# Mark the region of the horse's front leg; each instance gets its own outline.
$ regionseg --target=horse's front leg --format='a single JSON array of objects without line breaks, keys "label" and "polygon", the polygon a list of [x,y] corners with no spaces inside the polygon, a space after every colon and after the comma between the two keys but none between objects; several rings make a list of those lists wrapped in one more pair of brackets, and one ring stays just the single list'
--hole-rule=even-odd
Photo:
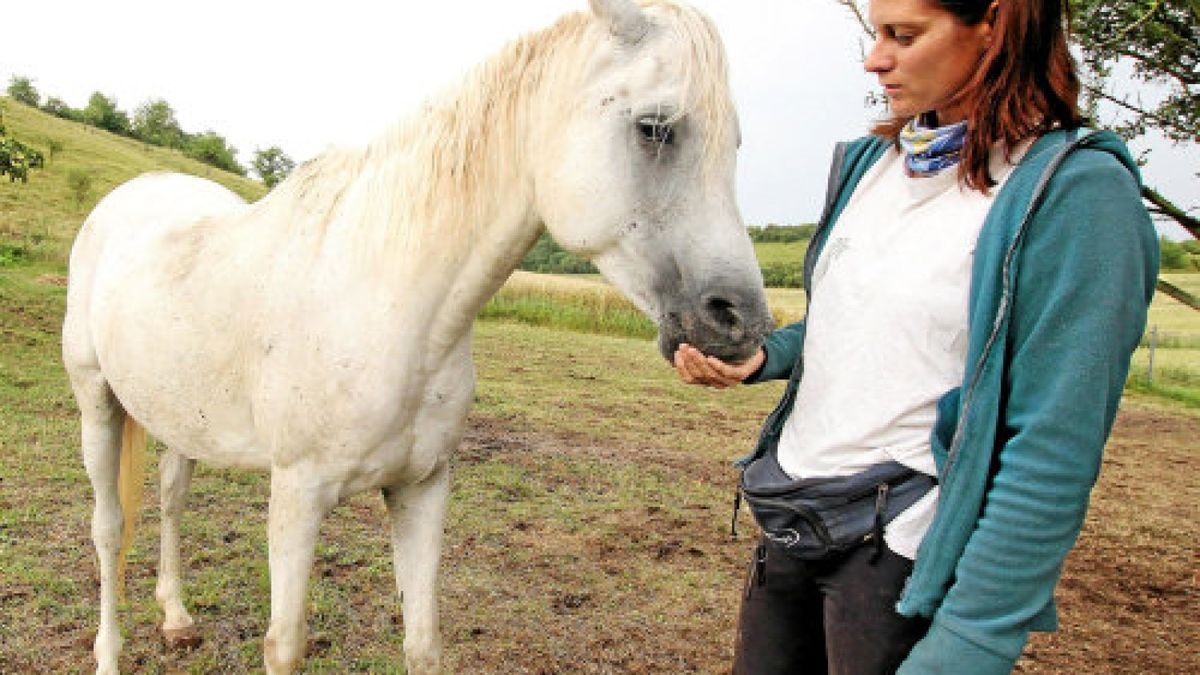
[{"label": "horse's front leg", "polygon": [[160,496],[161,516],[160,539],[160,560],[155,595],[164,613],[162,628],[164,638],[169,646],[188,646],[198,643],[200,637],[194,627],[194,621],[185,608],[182,598],[182,566],[180,556],[180,523],[196,461],[168,449],[160,457]]},{"label": "horse's front leg", "polygon": [[440,672],[441,647],[437,597],[437,578],[446,509],[449,495],[449,470],[447,462],[442,461],[430,476],[420,483],[387,488],[383,492],[389,515],[396,581],[401,600],[405,632],[404,647],[407,672],[413,675],[423,675]]},{"label": "horse's front leg", "polygon": [[317,468],[306,464],[297,468],[276,469],[272,472],[268,522],[269,564],[271,595],[271,616],[264,647],[264,664],[268,675],[292,674],[305,654],[307,626],[305,618],[305,604],[308,582],[314,558],[316,540],[322,519],[337,502],[336,488],[319,484]]}]

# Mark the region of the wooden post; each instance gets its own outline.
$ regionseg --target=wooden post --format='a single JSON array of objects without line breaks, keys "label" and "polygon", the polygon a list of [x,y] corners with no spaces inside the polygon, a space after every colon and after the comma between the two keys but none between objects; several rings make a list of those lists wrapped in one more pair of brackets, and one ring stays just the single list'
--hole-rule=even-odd
[{"label": "wooden post", "polygon": [[1156,325],[1152,327],[1150,338],[1149,351],[1149,360],[1147,377],[1148,383],[1153,384],[1153,379],[1154,363],[1158,331],[1157,326]]}]

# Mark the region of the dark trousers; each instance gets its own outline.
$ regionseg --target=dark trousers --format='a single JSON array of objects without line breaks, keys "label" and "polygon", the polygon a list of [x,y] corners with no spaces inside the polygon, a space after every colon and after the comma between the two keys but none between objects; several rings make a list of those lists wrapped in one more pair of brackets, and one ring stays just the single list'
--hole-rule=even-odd
[{"label": "dark trousers", "polygon": [[883,675],[893,673],[929,627],[929,620],[900,617],[894,609],[913,562],[884,548],[875,560],[875,547],[865,545],[825,560],[813,562],[796,559],[767,541],[757,547],[750,565],[740,613],[733,675]]}]

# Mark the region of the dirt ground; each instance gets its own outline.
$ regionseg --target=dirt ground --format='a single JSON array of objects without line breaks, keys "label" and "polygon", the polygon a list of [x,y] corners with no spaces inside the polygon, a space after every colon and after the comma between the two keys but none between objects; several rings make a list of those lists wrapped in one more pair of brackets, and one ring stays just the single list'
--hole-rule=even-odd
[{"label": "dirt ground", "polygon": [[[727,462],[654,446],[651,438],[641,447],[600,444],[580,434],[561,435],[515,429],[509,422],[476,416],[454,461],[455,485],[442,562],[442,629],[447,673],[727,673],[742,575],[754,533],[749,515],[743,514],[739,539],[729,536],[733,474]],[[1197,587],[1198,416],[1129,404],[1121,412],[1087,524],[1058,589],[1061,632],[1034,636],[1017,670],[1022,673],[1200,674],[1200,594]],[[130,595],[135,603],[121,613],[127,637],[121,667],[137,673],[258,673],[266,615],[264,536],[266,484],[257,478],[240,479],[238,503],[225,497],[230,475],[199,474],[189,512],[196,529],[185,542],[190,598],[203,641],[191,650],[168,650],[158,640],[153,592],[157,524],[151,509],[143,522],[145,552],[130,563]],[[397,609],[380,499],[363,496],[336,510],[322,533],[310,602],[311,651],[303,672],[400,673],[402,622]],[[0,585],[0,673],[89,672],[95,624],[96,580],[84,513],[75,511],[66,528],[9,530],[62,555],[45,581]],[[73,498],[49,499],[48,510],[81,508]]]},{"label": "dirt ground", "polygon": [[[1085,529],[1068,562],[1057,595],[1060,614],[1060,632],[1034,635],[1016,673],[1200,674],[1200,593],[1197,586],[1197,504],[1200,420],[1193,416],[1172,416],[1157,410],[1127,405],[1120,415]],[[516,574],[521,580],[508,591],[525,597],[550,594],[554,614],[536,625],[505,620],[484,626],[462,625],[463,612],[473,612],[469,600],[451,593],[447,615],[451,633],[470,637],[449,649],[455,672],[511,673],[726,672],[743,561],[753,536],[749,517],[742,516],[743,536],[735,542],[720,528],[729,514],[699,507],[668,518],[650,506],[642,513],[631,513],[624,524],[630,540],[604,543],[589,562],[612,574],[647,564],[647,551],[635,544],[638,540],[660,542],[651,557],[682,572],[691,567],[718,567],[725,571],[729,587],[713,596],[719,605],[660,608],[666,615],[642,624],[633,612],[600,612],[603,601],[585,588],[573,587],[565,570],[548,569],[544,574]],[[697,466],[692,458],[645,448],[618,448],[578,444],[569,439],[519,433],[476,420],[461,454],[464,462],[500,457],[534,466],[566,449],[615,461],[651,461],[664,468],[717,486],[730,481],[727,466]],[[454,568],[468,552],[466,545],[450,545],[446,566]],[[633,593],[620,606],[639,601]],[[528,531],[521,523],[513,523],[517,532]]]}]

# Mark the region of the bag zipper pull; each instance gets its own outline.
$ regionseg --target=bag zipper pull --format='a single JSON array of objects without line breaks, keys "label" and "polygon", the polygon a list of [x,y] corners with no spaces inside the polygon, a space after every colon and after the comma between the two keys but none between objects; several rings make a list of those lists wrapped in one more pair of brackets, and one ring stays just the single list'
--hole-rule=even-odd
[{"label": "bag zipper pull", "polygon": [[755,575],[757,586],[763,586],[766,584],[766,566],[767,548],[765,542],[760,542],[756,548],[755,555]]},{"label": "bag zipper pull", "polygon": [[872,532],[874,548],[870,561],[873,565],[882,555],[884,543],[884,516],[888,494],[890,486],[886,483],[883,483],[878,486],[876,499],[873,528]]},{"label": "bag zipper pull", "polygon": [[736,527],[742,501],[742,494],[739,485],[735,490],[735,497],[732,516],[731,519],[731,536],[733,539],[737,539],[738,535]]}]

